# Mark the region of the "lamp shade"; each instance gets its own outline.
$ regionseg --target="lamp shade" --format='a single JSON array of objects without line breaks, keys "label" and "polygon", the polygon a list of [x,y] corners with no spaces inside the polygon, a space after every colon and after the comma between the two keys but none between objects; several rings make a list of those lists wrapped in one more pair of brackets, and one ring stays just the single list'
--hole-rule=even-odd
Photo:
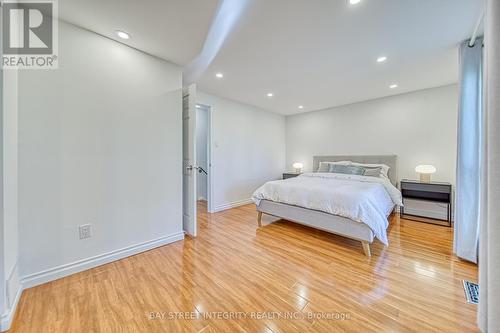
[{"label": "lamp shade", "polygon": [[415,171],[418,173],[423,174],[432,174],[436,172],[436,168],[432,165],[419,165],[415,167]]},{"label": "lamp shade", "polygon": [[294,164],[293,162],[293,168],[296,169],[302,169],[303,167],[303,163],[299,162],[295,162]]}]

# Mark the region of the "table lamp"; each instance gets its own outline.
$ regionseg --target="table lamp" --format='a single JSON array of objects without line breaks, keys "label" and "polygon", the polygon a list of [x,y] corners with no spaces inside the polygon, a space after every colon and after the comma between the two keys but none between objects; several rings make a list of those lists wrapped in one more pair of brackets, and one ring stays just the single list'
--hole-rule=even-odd
[{"label": "table lamp", "polygon": [[299,162],[295,162],[294,164],[293,162],[293,169],[294,167],[296,174],[301,173],[303,167],[303,163]]},{"label": "table lamp", "polygon": [[435,173],[436,172],[436,168],[432,165],[419,165],[415,167],[415,171],[420,174],[420,181],[422,182],[429,183],[431,179],[431,174]]}]

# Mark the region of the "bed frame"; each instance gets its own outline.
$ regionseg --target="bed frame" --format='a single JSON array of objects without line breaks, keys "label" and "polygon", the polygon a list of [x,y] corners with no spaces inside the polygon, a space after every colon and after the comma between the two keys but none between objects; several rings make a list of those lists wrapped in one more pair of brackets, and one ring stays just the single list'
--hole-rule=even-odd
[{"label": "bed frame", "polygon": [[[365,255],[369,257],[371,256],[370,244],[374,241],[374,235],[372,231],[366,224],[354,221],[347,218],[301,207],[266,200],[262,200],[257,207],[258,213],[258,227],[262,226],[261,222],[263,213],[301,224],[356,240],[361,241]],[[388,175],[392,183],[397,186],[397,155],[364,155],[362,156],[314,156],[313,161],[313,170],[317,170],[320,162],[333,162],[346,160],[361,163],[387,164],[390,168]]]}]

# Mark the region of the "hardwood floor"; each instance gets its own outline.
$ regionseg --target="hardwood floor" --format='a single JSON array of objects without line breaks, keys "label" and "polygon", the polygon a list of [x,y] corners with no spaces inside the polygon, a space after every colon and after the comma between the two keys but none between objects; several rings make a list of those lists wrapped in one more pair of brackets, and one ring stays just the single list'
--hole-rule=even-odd
[{"label": "hardwood floor", "polygon": [[[390,246],[385,248],[377,241],[372,246],[372,258],[364,257],[361,243],[284,221],[269,224],[269,216],[263,216],[263,228],[257,229],[257,213],[253,204],[209,215],[202,208],[199,215],[199,237],[175,243],[33,288],[24,290],[11,332],[305,332],[362,331],[455,332],[476,331],[476,306],[465,302],[461,279],[477,281],[477,266],[458,260],[451,252],[453,235],[451,228],[404,220],[392,215],[389,231]],[[233,316],[227,320],[215,316]]]}]

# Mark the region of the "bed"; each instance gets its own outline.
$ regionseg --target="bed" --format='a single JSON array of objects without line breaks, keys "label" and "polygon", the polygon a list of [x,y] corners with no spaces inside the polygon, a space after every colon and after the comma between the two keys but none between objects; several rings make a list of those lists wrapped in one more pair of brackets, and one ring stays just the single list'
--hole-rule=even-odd
[{"label": "bed", "polygon": [[[388,226],[388,217],[397,205],[401,205],[401,194],[397,188],[397,155],[368,155],[366,156],[314,156],[313,161],[313,167],[314,173],[305,173],[297,177],[285,180],[269,182],[254,192],[253,199],[256,204],[258,213],[258,226],[262,227],[262,214],[266,214],[360,241],[366,256],[371,257],[370,244],[377,238],[388,245],[386,230]],[[335,173],[328,173],[316,172],[322,162],[339,162],[348,161],[366,164],[383,164],[389,167],[386,178],[379,179],[357,175],[343,175]]]}]

